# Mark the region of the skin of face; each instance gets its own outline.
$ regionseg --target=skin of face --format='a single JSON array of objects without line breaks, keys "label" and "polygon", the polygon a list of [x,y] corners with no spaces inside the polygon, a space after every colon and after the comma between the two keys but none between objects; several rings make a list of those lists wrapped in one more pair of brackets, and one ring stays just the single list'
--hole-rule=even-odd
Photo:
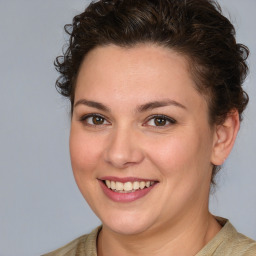
[{"label": "skin of face", "polygon": [[[180,234],[192,223],[208,215],[208,202],[212,165],[213,149],[216,141],[215,130],[208,124],[208,107],[204,96],[197,91],[195,83],[190,74],[186,58],[169,49],[154,45],[144,44],[128,48],[111,45],[97,48],[89,52],[81,65],[76,84],[74,109],[71,123],[70,142],[71,161],[75,179],[82,194],[94,212],[101,220],[103,224],[103,230],[122,235],[130,235],[155,234],[168,230],[175,230],[175,236]],[[131,202],[117,202],[112,200],[105,195],[99,183],[101,178],[106,176],[122,178],[130,177],[157,181],[156,185],[144,196]],[[164,125],[157,125],[155,115],[165,116]],[[95,124],[91,114],[100,115],[102,124]],[[145,105],[153,102],[164,102],[163,106],[151,104],[147,109]],[[86,102],[95,102],[105,106],[105,110],[97,104],[90,104]]]}]

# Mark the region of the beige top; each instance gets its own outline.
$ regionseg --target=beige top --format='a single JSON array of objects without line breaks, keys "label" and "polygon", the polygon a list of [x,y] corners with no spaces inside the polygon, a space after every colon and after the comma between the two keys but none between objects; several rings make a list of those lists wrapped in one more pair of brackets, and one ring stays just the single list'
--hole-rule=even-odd
[{"label": "beige top", "polygon": [[[237,232],[236,230],[228,220],[218,217],[218,221],[223,227],[214,238],[194,256],[256,256],[256,241],[253,240]],[[98,227],[89,234],[81,236],[63,247],[52,252],[42,256],[97,256],[96,242],[98,234],[102,227]]]}]

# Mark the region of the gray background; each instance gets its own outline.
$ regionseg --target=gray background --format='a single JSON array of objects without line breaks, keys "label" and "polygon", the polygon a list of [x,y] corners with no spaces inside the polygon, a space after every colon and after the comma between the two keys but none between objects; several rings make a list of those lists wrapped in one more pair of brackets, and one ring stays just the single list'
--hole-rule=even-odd
[{"label": "gray background", "polygon": [[[56,93],[54,85],[57,74],[52,63],[57,54],[61,54],[61,47],[67,38],[63,31],[63,25],[70,22],[73,16],[83,10],[88,1],[76,0],[0,0],[0,158],[0,256],[27,256],[38,255],[56,248],[89,231],[100,223],[91,211],[80,194],[74,181],[69,159],[68,142],[69,129],[68,102]],[[229,13],[237,29],[237,35],[238,41],[248,45],[251,51],[251,55],[249,61],[251,72],[245,84],[251,98],[236,145],[222,172],[218,177],[218,185],[215,192],[211,197],[210,207],[214,214],[229,218],[239,231],[251,237],[256,239],[256,188],[255,184],[256,176],[255,166],[256,148],[256,85],[256,29],[256,0],[223,0],[220,1],[225,13]]]}]

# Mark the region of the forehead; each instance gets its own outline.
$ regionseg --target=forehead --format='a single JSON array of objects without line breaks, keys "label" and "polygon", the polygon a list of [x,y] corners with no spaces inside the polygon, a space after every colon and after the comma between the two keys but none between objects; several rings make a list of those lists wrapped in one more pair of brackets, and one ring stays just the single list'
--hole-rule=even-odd
[{"label": "forehead", "polygon": [[170,97],[174,100],[184,102],[194,101],[203,98],[196,89],[196,85],[194,82],[190,73],[187,58],[169,49],[159,46],[147,44],[143,44],[128,48],[111,45],[96,48],[88,53],[81,65],[77,80],[75,95],[75,101],[82,97],[91,98],[102,101],[104,97],[116,102],[123,101],[121,102],[129,101],[138,102],[150,100],[158,100],[164,97]]}]

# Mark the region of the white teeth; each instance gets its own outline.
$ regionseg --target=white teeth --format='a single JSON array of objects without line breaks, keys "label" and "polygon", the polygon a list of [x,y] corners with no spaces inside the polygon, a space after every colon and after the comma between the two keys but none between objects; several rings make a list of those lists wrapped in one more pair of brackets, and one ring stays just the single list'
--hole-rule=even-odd
[{"label": "white teeth", "polygon": [[140,188],[140,182],[139,181],[135,181],[134,183],[133,181],[133,189],[136,190]]},{"label": "white teeth", "polygon": [[116,183],[113,181],[111,181],[111,189],[114,190],[115,190],[116,186]]},{"label": "white teeth", "polygon": [[108,188],[111,188],[111,182],[108,180],[106,180],[106,184]]},{"label": "white teeth", "polygon": [[116,182],[116,186],[115,189],[121,191],[123,190],[124,186],[124,184],[120,182]]},{"label": "white teeth", "polygon": [[140,184],[140,189],[144,189],[144,188],[146,184],[144,181],[141,181]]},{"label": "white teeth", "polygon": [[122,193],[133,192],[137,190],[147,188],[151,186],[156,182],[152,181],[143,181],[125,182],[126,183],[112,181],[108,180],[106,180],[105,183],[107,187],[114,191]]},{"label": "white teeth", "polygon": [[125,185],[123,187],[124,191],[129,191],[133,190],[133,184],[131,182],[127,182],[123,184]]}]

